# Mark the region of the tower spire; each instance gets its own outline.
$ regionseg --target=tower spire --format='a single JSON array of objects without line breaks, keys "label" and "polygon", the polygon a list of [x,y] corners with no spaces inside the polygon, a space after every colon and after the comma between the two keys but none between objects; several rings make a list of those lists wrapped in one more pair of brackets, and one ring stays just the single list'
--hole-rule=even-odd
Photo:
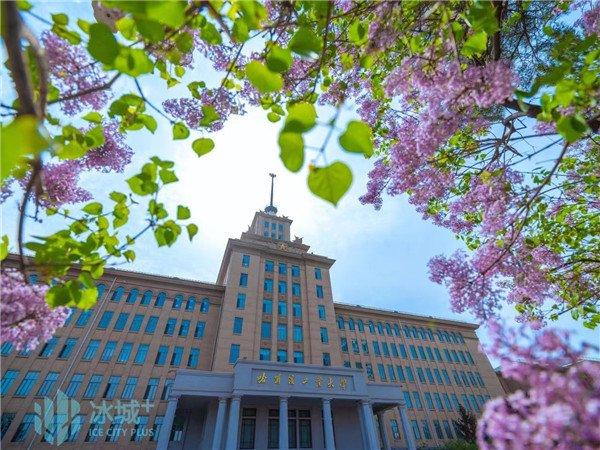
[{"label": "tower spire", "polygon": [[277,176],[273,173],[268,174],[271,178],[271,183],[270,200],[270,204],[265,208],[265,212],[269,214],[277,214],[277,208],[273,205],[274,185],[274,178]]}]

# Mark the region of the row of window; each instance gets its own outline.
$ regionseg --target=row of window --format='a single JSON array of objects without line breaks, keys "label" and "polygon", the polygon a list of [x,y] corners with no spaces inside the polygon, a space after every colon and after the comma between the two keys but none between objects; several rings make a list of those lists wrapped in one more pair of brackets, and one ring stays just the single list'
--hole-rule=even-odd
[{"label": "row of window", "polygon": [[[265,278],[264,280],[263,289],[265,293],[274,293],[274,280],[271,278]],[[288,284],[286,281],[278,280],[277,290],[278,294],[286,295],[288,291]],[[239,287],[248,287],[248,274],[243,272],[240,274]],[[301,296],[301,287],[300,283],[295,283],[295,281],[292,285],[292,296]],[[315,294],[317,298],[323,298],[324,296],[323,285],[315,285]]]},{"label": "row of window", "polygon": [[[448,343],[461,344],[465,343],[462,333],[453,331],[437,330],[435,332],[428,328],[404,325],[402,325],[402,331],[405,338],[410,339],[412,338],[417,339],[435,341],[435,334],[437,334],[439,341]],[[388,322],[384,323],[380,322],[375,323],[370,319],[366,324],[371,334],[377,333],[381,335],[386,334],[390,336],[394,335],[400,338],[401,334],[400,324],[392,324]],[[349,330],[353,331],[357,329],[360,332],[365,332],[365,323],[360,318],[355,322],[352,317],[348,318],[347,323],[343,316],[338,316],[337,320],[339,329],[344,330],[347,324]]]},{"label": "row of window", "polygon": [[[272,322],[268,321],[263,321],[261,324],[261,339],[267,340],[272,338]],[[277,340],[284,342],[288,340],[288,328],[287,324],[278,323],[276,328],[277,330]],[[293,325],[293,342],[300,343],[298,342],[303,342],[303,327],[300,325]],[[329,338],[328,329],[325,327],[320,327],[320,338],[322,344],[329,344]]]},{"label": "row of window", "polygon": [[[445,439],[454,439],[460,435],[457,432],[448,420],[438,421],[440,420],[433,420],[432,422],[438,439],[442,440]],[[417,440],[429,440],[433,439],[428,420],[420,420],[420,424],[418,420],[411,420],[411,426],[414,437]],[[399,428],[396,420],[392,418],[391,426],[394,437],[399,436]]]},{"label": "row of window", "polygon": [[270,237],[274,239],[283,240],[284,236],[283,230],[284,232],[283,224],[274,222],[264,221],[263,236],[266,237]]},{"label": "row of window", "polygon": [[[491,397],[488,395],[472,395],[462,394],[461,397],[462,402],[459,402],[457,394],[435,393],[424,392],[423,395],[427,409],[434,411],[458,411],[461,405],[468,411],[479,412],[483,409],[484,405]],[[404,390],[403,395],[404,401],[408,410],[414,410],[412,409],[424,410],[421,394],[417,391],[412,391]]]},{"label": "row of window", "polygon": [[[102,439],[106,442],[117,442],[123,433],[122,428],[124,421],[124,416],[115,416],[106,433],[102,433],[103,423],[97,420],[92,421],[85,438],[85,442],[96,442]],[[151,429],[147,428],[149,417],[144,415],[138,415],[136,423],[131,433],[130,442],[141,442],[145,437],[149,437],[149,441],[157,442],[163,422],[165,416],[156,416],[154,424]],[[32,428],[37,417],[36,413],[26,413],[23,418],[12,437],[10,442],[25,442]],[[73,418],[68,427],[66,437],[64,442],[76,442],[85,423],[87,423],[86,415],[80,414]],[[3,412],[1,416],[1,433],[0,440],[4,437],[10,426],[14,420],[16,414],[12,412]],[[56,414],[53,418],[55,425],[53,429],[58,431],[66,421],[64,415]],[[48,432],[46,432],[41,442],[46,442]],[[54,436],[54,442],[56,442],[56,436]],[[129,436],[130,432],[125,435]]]},{"label": "row of window", "polygon": [[[234,364],[239,358],[240,346],[239,344],[231,344],[230,348],[229,361],[230,364]],[[262,347],[259,351],[259,360],[264,361],[271,361],[272,355],[271,349]],[[277,362],[282,362],[286,363],[289,362],[288,357],[288,351],[285,349],[277,349]],[[299,364],[304,364],[304,353],[301,351],[293,351],[293,362]],[[331,354],[325,351],[322,355],[322,364],[325,366],[331,366]]]},{"label": "row of window", "polygon": [[[152,290],[146,290],[140,297],[140,292],[137,288],[130,289],[126,296],[126,289],[122,286],[118,286],[113,292],[111,298],[111,302],[120,302],[125,296],[125,303],[134,304],[140,299],[140,305],[147,306],[151,304],[154,297]],[[196,296],[189,296],[186,300],[182,294],[178,294],[173,297],[171,308],[177,310],[184,308],[186,311],[193,312],[198,304]],[[162,309],[167,299],[167,294],[164,292],[159,292],[154,300],[154,306]],[[210,300],[206,297],[200,301],[200,312],[204,313],[208,313],[210,306]],[[97,285],[99,297],[103,295],[106,287],[103,283]]]},{"label": "row of window", "polygon": [[[288,267],[287,263],[283,262],[277,262],[278,275],[288,275]],[[272,273],[275,271],[275,262],[271,260],[265,260],[265,264],[264,268],[265,272]],[[249,267],[251,262],[251,256],[246,254],[242,255],[242,267]],[[300,267],[296,265],[291,265],[291,273],[292,277],[300,277]],[[314,275],[315,279],[320,280],[322,279],[322,273],[321,268],[315,267],[314,270]]]},{"label": "row of window", "polygon": [[[263,298],[262,309],[263,314],[267,314],[272,315],[274,303],[273,299]],[[288,303],[284,300],[279,300],[277,303],[277,312],[279,316],[288,316]],[[292,305],[292,314],[294,318],[302,318],[302,307],[301,303],[295,302]],[[326,310],[325,305],[319,304],[317,307],[318,316],[320,320],[326,320]],[[245,305],[245,294],[242,298],[238,293],[238,309],[244,309],[240,305]]]},{"label": "row of window", "polygon": [[[373,341],[372,342],[373,353],[377,356],[394,357],[408,358],[409,352],[411,359],[419,360],[424,360],[453,363],[459,363],[475,365],[474,359],[469,351],[442,349],[444,354],[444,361],[439,348],[409,345],[408,354],[405,345],[401,344]],[[369,352],[368,340],[362,339],[360,347],[357,339],[351,339],[352,353],[359,354],[362,347],[362,353],[368,356]],[[347,338],[341,336],[340,341],[341,351],[345,353],[349,351]]]}]

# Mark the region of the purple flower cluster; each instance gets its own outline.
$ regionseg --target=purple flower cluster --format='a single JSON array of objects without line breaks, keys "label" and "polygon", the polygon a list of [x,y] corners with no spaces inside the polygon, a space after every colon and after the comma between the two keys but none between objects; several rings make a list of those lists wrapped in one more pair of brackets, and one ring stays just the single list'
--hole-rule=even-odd
[{"label": "purple flower cluster", "polygon": [[45,301],[45,297],[48,287],[44,285],[31,285],[26,282],[19,271],[12,269],[4,269],[0,274],[0,290],[2,301],[0,305],[0,341],[5,342],[10,342],[16,346],[17,350],[25,349],[32,350],[41,342],[45,342],[53,336],[57,328],[62,327],[70,312],[69,308],[63,307],[50,308]]},{"label": "purple flower cluster", "polygon": [[[600,363],[582,360],[586,350],[586,345],[581,349],[572,349],[569,344],[569,335],[565,331],[546,328],[531,338],[521,330],[504,329],[500,324],[492,321],[489,325],[493,345],[487,351],[493,356],[501,360],[502,375],[517,381],[529,388],[518,391],[504,398],[497,398],[487,403],[481,419],[478,424],[478,445],[481,450],[518,450],[522,449],[539,450],[553,449],[560,450],[592,450],[600,447]],[[526,339],[530,345],[520,345]]]},{"label": "purple flower cluster", "polygon": [[[44,31],[41,37],[47,56],[52,83],[59,89],[61,96],[73,95],[102,85],[107,81],[106,75],[101,69],[98,64],[93,62],[83,46],[71,44],[49,31]],[[61,108],[65,114],[72,116],[86,109],[101,110],[109,100],[109,94],[107,90],[100,90],[72,99],[61,102]]]},{"label": "purple flower cluster", "polygon": [[576,21],[576,25],[581,27],[586,35],[591,35],[595,34],[600,37],[600,1],[596,0],[581,0],[571,3],[571,10],[580,10],[581,18]]},{"label": "purple flower cluster", "polygon": [[133,153],[132,149],[125,143],[124,135],[120,132],[118,122],[111,122],[104,126],[103,132],[105,140],[104,144],[97,148],[90,150],[84,157],[81,162],[86,169],[96,170],[107,173],[111,171],[121,173],[126,165],[130,164]]}]

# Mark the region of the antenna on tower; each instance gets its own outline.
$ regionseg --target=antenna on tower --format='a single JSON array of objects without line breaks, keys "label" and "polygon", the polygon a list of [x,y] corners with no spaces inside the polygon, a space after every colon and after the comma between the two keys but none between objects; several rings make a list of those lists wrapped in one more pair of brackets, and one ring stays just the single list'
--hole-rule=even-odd
[{"label": "antenna on tower", "polygon": [[269,214],[277,214],[277,208],[273,205],[274,185],[274,180],[276,176],[273,172],[268,175],[271,177],[271,183],[270,200],[270,204],[265,208],[265,212]]}]

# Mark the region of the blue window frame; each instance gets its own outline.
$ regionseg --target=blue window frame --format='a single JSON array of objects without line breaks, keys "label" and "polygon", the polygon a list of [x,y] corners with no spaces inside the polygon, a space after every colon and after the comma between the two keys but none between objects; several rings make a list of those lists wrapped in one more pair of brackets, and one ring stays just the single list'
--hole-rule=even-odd
[{"label": "blue window frame", "polygon": [[322,355],[323,366],[331,366],[331,358],[329,353],[328,352],[324,352]]},{"label": "blue window frame", "polygon": [[114,312],[112,311],[105,311],[102,316],[98,324],[97,328],[100,329],[106,329],[109,325],[113,316]]},{"label": "blue window frame", "polygon": [[68,385],[65,391],[65,394],[69,397],[75,397],[77,394],[81,385],[82,385],[84,377],[84,373],[75,373],[71,378],[71,380]]},{"label": "blue window frame", "polygon": [[118,286],[113,292],[113,293],[111,297],[111,301],[115,302],[119,302],[122,298],[124,294],[125,290],[125,288],[121,286]]},{"label": "blue window frame", "polygon": [[318,305],[318,316],[320,320],[326,320],[326,310],[324,305]]},{"label": "blue window frame", "polygon": [[301,364],[305,363],[304,362],[304,355],[303,351],[294,351],[293,355],[294,361],[294,363]]},{"label": "blue window frame", "polygon": [[348,326],[349,330],[355,331],[355,323],[353,318],[351,316],[348,320]]},{"label": "blue window frame", "polygon": [[194,338],[198,338],[200,339],[204,337],[205,326],[205,322],[203,321],[198,321],[196,325],[196,326],[194,334]]},{"label": "blue window frame", "polygon": [[132,399],[138,382],[138,377],[133,376],[129,376],[126,380],[121,396],[122,399]]},{"label": "blue window frame", "polygon": [[360,319],[358,319],[357,322],[358,331],[360,332],[364,332],[364,324],[362,320]]},{"label": "blue window frame", "polygon": [[261,339],[270,339],[271,337],[272,323],[263,321],[261,324]]},{"label": "blue window frame", "polygon": [[373,380],[375,379],[373,371],[372,366],[370,363],[366,363],[365,366],[366,374],[367,372],[368,379]]},{"label": "blue window frame", "polygon": [[116,349],[117,342],[115,341],[107,341],[106,343],[103,351],[100,358],[100,361],[105,362],[109,362],[114,354]]},{"label": "blue window frame", "polygon": [[390,355],[389,351],[389,347],[387,343],[386,342],[382,342],[382,346],[383,354],[385,357],[389,357]]},{"label": "blue window frame", "polygon": [[243,318],[239,317],[234,317],[233,324],[233,334],[242,334],[243,326]]},{"label": "blue window frame", "polygon": [[294,325],[293,328],[293,340],[298,343],[303,341],[303,329],[301,325]]},{"label": "blue window frame", "polygon": [[172,309],[179,310],[181,307],[183,303],[183,295],[179,294],[178,294],[173,298]]},{"label": "blue window frame", "polygon": [[170,365],[176,367],[178,367],[181,363],[182,358],[183,354],[183,347],[179,346],[175,346],[171,358]]},{"label": "blue window frame", "polygon": [[397,357],[399,356],[397,347],[395,343],[391,343],[390,345],[392,356]]},{"label": "blue window frame", "polygon": [[167,297],[165,292],[160,292],[157,296],[155,300],[154,306],[157,307],[161,308],[163,307]]},{"label": "blue window frame", "polygon": [[114,375],[109,377],[108,381],[103,394],[101,398],[108,399],[110,399],[109,400],[114,398],[118,389],[120,382],[121,376],[117,375]]},{"label": "blue window frame", "polygon": [[98,374],[93,374],[90,379],[87,386],[83,396],[84,399],[88,399],[96,397],[98,391],[102,382],[102,375]]},{"label": "blue window frame", "polygon": [[314,269],[315,279],[320,280],[322,279],[322,273],[320,268],[316,267]]},{"label": "blue window frame", "polygon": [[242,267],[249,267],[250,263],[250,255],[243,255],[242,258]]},{"label": "blue window frame", "polygon": [[408,381],[411,382],[415,382],[415,380],[413,372],[411,367],[409,366],[405,366],[406,373]]},{"label": "blue window frame", "polygon": [[194,311],[196,304],[196,299],[194,296],[190,296],[187,300],[185,310],[190,312]]},{"label": "blue window frame", "polygon": [[141,314],[136,314],[133,318],[129,328],[130,333],[131,332],[138,332],[140,331],[144,316]]},{"label": "blue window frame", "polygon": [[274,262],[269,260],[266,260],[265,263],[265,272],[273,272],[274,270]]},{"label": "blue window frame", "polygon": [[272,300],[270,299],[263,299],[263,301],[262,312],[266,314],[272,314]]},{"label": "blue window frame", "polygon": [[82,358],[84,361],[88,361],[93,359],[99,347],[101,341],[97,340],[93,339],[94,340],[90,340]]},{"label": "blue window frame", "polygon": [[150,316],[146,324],[145,331],[146,334],[152,334],[155,332],[158,321],[159,320],[158,316]]},{"label": "blue window frame", "polygon": [[56,347],[58,343],[58,339],[57,337],[53,337],[45,343],[42,348],[39,354],[39,357],[45,357],[45,358],[49,357],[53,354]]},{"label": "blue window frame", "polygon": [[154,400],[158,387],[160,380],[159,378],[150,378],[146,386],[146,388],[143,397],[144,400]]},{"label": "blue window frame", "polygon": [[36,383],[39,376],[40,371],[28,371],[17,388],[14,394],[16,396],[28,396],[31,390]]},{"label": "blue window frame", "polygon": [[277,352],[277,362],[287,362],[288,357],[287,356],[287,351],[284,349],[279,349]]},{"label": "blue window frame", "polygon": [[124,329],[128,319],[129,315],[129,313],[120,313],[118,316],[113,328],[114,331],[121,331]]},{"label": "blue window frame", "polygon": [[322,343],[329,343],[328,330],[326,327],[320,327],[320,338]]},{"label": "blue window frame", "polygon": [[129,291],[126,301],[126,303],[135,303],[137,299],[139,292],[139,290],[134,288]]},{"label": "blue window frame", "polygon": [[278,281],[278,290],[279,294],[287,294],[287,282],[285,281]]},{"label": "blue window frame", "polygon": [[411,399],[410,392],[408,391],[403,391],[404,402],[405,402],[407,409],[412,410],[413,408],[412,397]]},{"label": "blue window frame", "polygon": [[323,291],[323,287],[320,285],[316,285],[316,297],[319,298],[323,298],[324,296]]},{"label": "blue window frame", "polygon": [[278,265],[278,273],[281,275],[287,275],[287,264],[282,262],[281,261]]},{"label": "blue window frame", "polygon": [[190,320],[185,319],[181,321],[181,322],[178,335],[181,337],[187,337],[189,332],[190,326]]},{"label": "blue window frame", "polygon": [[398,376],[398,380],[401,382],[405,382],[406,380],[402,366],[397,365],[396,367]]},{"label": "blue window frame", "polygon": [[291,271],[292,277],[300,277],[300,267],[296,265],[293,265]]},{"label": "blue window frame", "polygon": [[157,355],[155,361],[156,366],[157,365],[164,365],[166,362],[167,357],[168,353],[169,350],[167,345],[162,345],[158,347]]},{"label": "blue window frame", "polygon": [[78,339],[76,338],[67,338],[61,350],[58,355],[58,358],[64,359],[64,358],[69,358],[73,350],[74,349]]},{"label": "blue window frame", "polygon": [[269,348],[260,348],[259,353],[259,360],[264,361],[270,361],[271,359],[271,349]]},{"label": "blue window frame", "polygon": [[380,363],[378,363],[377,366],[379,377],[381,381],[387,381],[387,379],[384,365]]},{"label": "blue window frame", "polygon": [[138,347],[134,360],[135,365],[136,364],[144,364],[149,350],[149,344],[140,344]]},{"label": "blue window frame", "polygon": [[371,321],[369,321],[367,325],[368,325],[369,331],[371,334],[375,334],[375,330],[374,323]]},{"label": "blue window frame", "polygon": [[5,373],[2,378],[0,386],[0,395],[5,395],[9,390],[12,385],[18,376],[19,372],[18,370],[12,370],[8,369]]},{"label": "blue window frame", "polygon": [[236,308],[239,309],[244,309],[245,307],[246,298],[246,294],[244,293],[238,293],[237,296]]},{"label": "blue window frame", "polygon": [[297,318],[301,318],[302,316],[302,307],[300,303],[293,303],[292,306],[293,317]]},{"label": "blue window frame", "polygon": [[199,364],[200,354],[200,349],[198,348],[191,348],[189,354],[187,363],[187,367],[192,368],[197,368],[198,364]]},{"label": "blue window frame", "polygon": [[175,318],[169,318],[166,323],[165,326],[164,331],[164,335],[172,336],[174,333],[176,325],[177,319]]},{"label": "blue window frame", "polygon": [[146,290],[144,292],[140,302],[140,305],[144,306],[148,306],[151,302],[152,301],[153,293],[151,290]]},{"label": "blue window frame", "polygon": [[264,291],[268,293],[272,293],[273,291],[273,279],[267,278],[265,278],[264,283]]},{"label": "blue window frame", "polygon": [[287,316],[288,314],[287,302],[285,301],[280,300],[279,302],[278,300],[278,315],[283,316]]},{"label": "blue window frame", "polygon": [[231,344],[230,349],[229,358],[228,360],[230,364],[234,364],[239,358],[240,349],[240,345],[238,344]]},{"label": "blue window frame", "polygon": [[278,341],[287,341],[287,325],[285,324],[277,324],[277,335]]},{"label": "blue window frame", "polygon": [[6,341],[3,343],[2,344],[0,352],[1,356],[9,356],[12,352],[13,347],[12,343]]},{"label": "blue window frame", "polygon": [[345,326],[345,322],[343,317],[339,315],[337,319],[338,327],[340,330],[344,330]]},{"label": "blue window frame", "polygon": [[382,355],[381,354],[379,343],[378,341],[374,341],[372,342],[373,350],[374,354],[378,356]]},{"label": "blue window frame", "polygon": [[210,300],[206,297],[202,299],[200,308],[200,312],[204,314],[206,314],[209,312],[210,306]]}]

